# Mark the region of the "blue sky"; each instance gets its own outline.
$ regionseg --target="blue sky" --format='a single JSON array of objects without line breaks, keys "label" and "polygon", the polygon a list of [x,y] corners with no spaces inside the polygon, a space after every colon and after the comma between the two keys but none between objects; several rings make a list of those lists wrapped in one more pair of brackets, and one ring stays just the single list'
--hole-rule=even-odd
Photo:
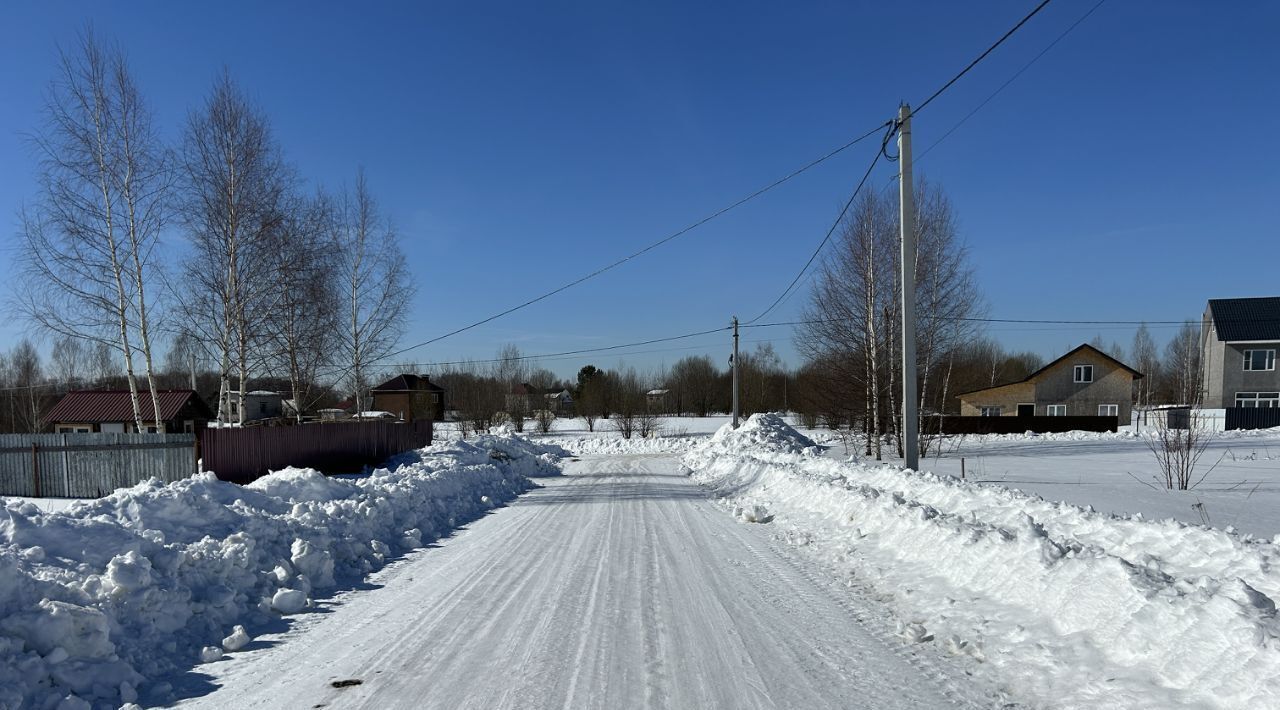
[{"label": "blue sky", "polygon": [[[419,285],[405,344],[437,336],[569,281],[711,213],[894,115],[899,101],[920,102],[1025,14],[1033,3],[1022,2],[785,3],[9,3],[0,12],[0,224],[9,262],[20,204],[34,195],[35,161],[22,136],[38,125],[40,103],[60,43],[69,45],[85,23],[123,44],[160,123],[171,137],[224,65],[267,114],[289,159],[312,183],[341,188],[360,164],[400,232]],[[951,196],[993,318],[1165,321],[1197,316],[1207,298],[1280,294],[1280,220],[1279,53],[1280,5],[1269,2],[1108,2],[916,166]],[[868,141],[742,208],[586,284],[475,330],[401,357],[416,362],[490,357],[506,341],[533,353],[579,349],[703,330],[757,314],[781,292],[816,245],[876,148]],[[917,152],[933,142],[1090,8],[1094,0],[1057,0],[914,120]],[[1005,346],[1054,356],[1098,333],[1128,345],[1132,328],[992,327]],[[704,337],[627,357],[629,363],[653,368],[690,353],[727,354],[728,338]],[[788,328],[744,333],[746,344],[771,337],[784,356],[793,357]],[[618,354],[546,363],[566,375],[586,361],[612,367]],[[21,323],[0,324],[0,347],[21,337]],[[788,320],[803,300],[796,296],[773,315]],[[894,167],[881,165],[873,182],[888,182]]]}]

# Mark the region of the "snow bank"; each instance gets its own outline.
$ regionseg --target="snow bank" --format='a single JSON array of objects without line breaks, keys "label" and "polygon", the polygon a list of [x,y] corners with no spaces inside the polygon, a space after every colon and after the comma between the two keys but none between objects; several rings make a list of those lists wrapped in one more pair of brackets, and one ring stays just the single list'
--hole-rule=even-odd
[{"label": "snow bank", "polygon": [[720,432],[710,443],[684,457],[695,478],[711,486],[737,511],[767,512],[783,538],[804,545],[893,606],[905,642],[934,643],[994,675],[1007,691],[1027,703],[1060,707],[1162,708],[1180,704],[1207,708],[1280,707],[1280,630],[1273,601],[1280,593],[1277,541],[1255,541],[1212,529],[1104,515],[1018,493],[899,469],[817,458],[781,420],[755,417],[737,432]]},{"label": "snow bank", "polygon": [[13,500],[0,509],[0,708],[117,707],[142,697],[153,704],[169,701],[170,687],[155,680],[244,647],[250,640],[249,630],[310,607],[315,594],[356,581],[393,555],[421,546],[529,488],[528,476],[553,474],[563,450],[514,439],[483,437],[466,442],[453,442],[405,455],[364,477],[332,478],[308,469],[287,469],[241,487],[206,474],[167,485],[153,480],[62,512],[48,513],[29,503]]},{"label": "snow bank", "polygon": [[682,454],[705,442],[707,437],[666,437],[625,439],[615,436],[601,437],[562,437],[539,439],[540,442],[553,443],[566,449],[577,455]]}]

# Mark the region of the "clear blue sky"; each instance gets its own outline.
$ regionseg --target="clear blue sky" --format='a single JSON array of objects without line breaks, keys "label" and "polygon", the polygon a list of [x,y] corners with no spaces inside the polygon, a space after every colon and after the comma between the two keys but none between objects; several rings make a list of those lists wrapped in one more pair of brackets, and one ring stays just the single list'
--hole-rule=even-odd
[{"label": "clear blue sky", "polygon": [[[720,208],[890,117],[900,101],[919,102],[1030,10],[1031,0],[991,2],[813,3],[238,3],[8,3],[0,11],[0,217],[9,261],[19,204],[34,195],[35,161],[22,136],[38,125],[42,92],[53,72],[57,43],[70,44],[86,22],[124,45],[158,119],[172,137],[224,65],[271,117],[279,142],[304,177],[337,188],[361,165],[399,230],[419,284],[406,343],[425,340],[571,280]],[[1280,138],[1274,126],[1280,105],[1280,3],[1134,2],[1110,0],[916,167],[952,196],[993,317],[1126,320],[1194,318],[1208,298],[1280,294]],[[402,359],[424,362],[490,356],[505,341],[535,353],[594,347],[707,329],[756,314],[773,300],[804,262],[872,155],[869,141],[743,208],[581,287]],[[1093,5],[1093,0],[1057,0],[914,121],[917,151],[933,142]],[[1128,345],[1132,329],[992,328],[1005,346],[1054,356],[1099,332]],[[631,356],[627,361],[647,368],[704,350],[723,362],[729,340],[690,340],[698,349]],[[587,360],[612,367],[618,355],[546,363],[566,375]],[[5,317],[0,346],[11,347],[22,327]],[[793,357],[787,328],[769,331],[783,355]],[[775,316],[794,316],[802,299],[794,297]],[[885,164],[874,177],[883,186],[894,169]]]}]

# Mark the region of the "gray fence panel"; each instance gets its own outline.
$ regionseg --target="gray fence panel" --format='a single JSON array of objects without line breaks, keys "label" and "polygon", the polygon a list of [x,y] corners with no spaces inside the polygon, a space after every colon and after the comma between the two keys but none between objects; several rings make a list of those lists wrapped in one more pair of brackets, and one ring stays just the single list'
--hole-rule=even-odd
[{"label": "gray fence panel", "polygon": [[130,487],[151,477],[170,482],[185,478],[195,472],[195,453],[196,439],[194,434],[82,433],[69,434],[0,434],[0,495],[97,498],[122,487]]}]

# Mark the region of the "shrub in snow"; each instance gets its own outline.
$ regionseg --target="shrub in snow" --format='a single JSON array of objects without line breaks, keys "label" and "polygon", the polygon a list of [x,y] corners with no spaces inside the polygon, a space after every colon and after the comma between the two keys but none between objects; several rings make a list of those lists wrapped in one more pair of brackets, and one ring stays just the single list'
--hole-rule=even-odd
[{"label": "shrub in snow", "polygon": [[867,466],[813,456],[801,437],[778,418],[755,417],[737,431],[725,430],[683,459],[696,477],[738,510],[767,509],[782,536],[805,546],[888,602],[899,619],[897,634],[908,643],[940,643],[1032,706],[1160,708],[1186,705],[1211,708],[1280,707],[1280,629],[1273,600],[1280,597],[1280,541],[1253,541],[1224,531],[1134,517],[1114,517],[1008,490],[884,466]]},{"label": "shrub in snow", "polygon": [[7,500],[0,509],[0,707],[115,707],[138,700],[138,688],[150,704],[167,702],[168,685],[154,680],[243,647],[251,640],[247,629],[267,624],[276,614],[300,612],[317,591],[352,583],[394,554],[416,548],[528,489],[527,476],[553,474],[563,450],[516,439],[481,437],[468,442],[453,442],[398,457],[386,467],[360,478],[329,478],[310,470],[288,469],[241,487],[206,474],[170,484],[152,480],[61,512],[47,514],[31,503]]}]

